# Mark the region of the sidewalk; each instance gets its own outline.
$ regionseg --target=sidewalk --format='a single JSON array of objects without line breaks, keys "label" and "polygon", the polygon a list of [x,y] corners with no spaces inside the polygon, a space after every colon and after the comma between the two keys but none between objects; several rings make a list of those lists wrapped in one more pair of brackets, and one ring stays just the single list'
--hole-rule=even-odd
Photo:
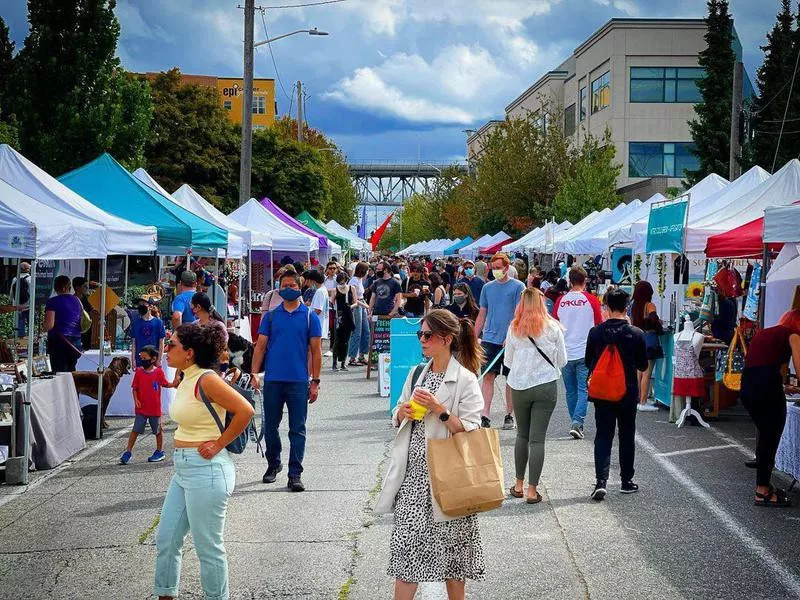
[{"label": "sidewalk", "polygon": [[[574,441],[567,434],[568,419],[562,401],[551,423],[542,486],[545,502],[530,507],[517,499],[479,518],[487,563],[487,582],[467,584],[470,599],[563,598],[757,598],[764,599],[800,597],[799,508],[769,511],[752,506],[753,472],[742,465],[753,442],[752,426],[743,418],[716,423],[713,430],[669,425],[666,412],[640,414],[636,479],[643,491],[632,495],[618,495],[614,456],[608,500],[597,505],[588,499],[593,483],[593,416],[590,408],[586,440]],[[226,532],[233,598],[296,598],[371,599],[391,598],[393,583],[386,575],[391,518],[373,515],[370,509],[385,471],[387,451],[394,433],[387,418],[387,401],[376,396],[376,381],[364,382],[363,371],[348,374],[324,372],[320,401],[311,407],[304,479],[308,492],[292,495],[285,489],[285,470],[273,486],[260,483],[266,463],[250,449],[237,459],[237,486],[229,508]],[[155,560],[154,533],[172,465],[145,463],[155,442],[151,436],[141,438],[130,466],[116,465],[129,429],[129,420],[114,420],[111,434],[55,474],[36,473],[29,491],[19,495],[19,488],[0,485],[0,597],[15,599],[149,599]],[[187,539],[181,598],[201,598],[197,559]],[[512,484],[514,432],[501,431],[507,486]],[[445,598],[442,584],[423,584],[417,598]],[[503,412],[497,398],[493,417],[497,423]]]}]

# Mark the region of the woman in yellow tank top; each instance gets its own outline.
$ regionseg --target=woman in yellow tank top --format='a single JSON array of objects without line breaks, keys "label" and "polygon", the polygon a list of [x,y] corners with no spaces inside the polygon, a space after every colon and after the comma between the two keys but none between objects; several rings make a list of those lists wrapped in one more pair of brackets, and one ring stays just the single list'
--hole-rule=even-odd
[{"label": "woman in yellow tank top", "polygon": [[[163,505],[156,538],[157,554],[154,594],[161,600],[175,598],[178,594],[182,547],[186,534],[191,531],[200,564],[201,584],[206,598],[225,600],[229,597],[227,561],[223,540],[224,526],[227,504],[235,484],[235,468],[226,447],[246,428],[254,412],[252,406],[216,374],[213,369],[226,344],[224,334],[218,327],[199,327],[189,324],[178,327],[166,345],[168,366],[184,371],[184,376],[169,410],[171,419],[179,425],[174,435],[173,474]],[[227,410],[233,417],[227,428],[221,433],[206,405],[199,399],[199,385],[224,424]]]}]

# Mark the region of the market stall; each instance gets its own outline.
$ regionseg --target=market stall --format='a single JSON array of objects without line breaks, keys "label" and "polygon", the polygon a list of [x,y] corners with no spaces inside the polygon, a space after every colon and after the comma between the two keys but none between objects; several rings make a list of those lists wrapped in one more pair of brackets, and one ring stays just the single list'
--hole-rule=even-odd
[{"label": "market stall", "polygon": [[295,219],[309,229],[322,235],[339,246],[345,255],[350,251],[350,239],[339,235],[333,232],[307,211],[303,210]]},{"label": "market stall", "polygon": [[371,246],[368,241],[351,232],[336,221],[334,220],[329,220],[325,225],[326,228],[335,234],[348,240],[352,249],[359,253],[366,253],[371,252]]},{"label": "market stall", "polygon": [[461,248],[465,247],[473,242],[474,240],[471,236],[467,236],[459,241],[452,244],[443,250],[443,256],[455,256]]},{"label": "market stall", "polygon": [[284,211],[267,197],[263,197],[259,202],[259,204],[285,226],[303,234],[317,239],[318,243],[318,251],[320,260],[326,261],[333,256],[341,256],[342,250],[340,246],[332,241],[325,235],[319,233],[301,223]]}]

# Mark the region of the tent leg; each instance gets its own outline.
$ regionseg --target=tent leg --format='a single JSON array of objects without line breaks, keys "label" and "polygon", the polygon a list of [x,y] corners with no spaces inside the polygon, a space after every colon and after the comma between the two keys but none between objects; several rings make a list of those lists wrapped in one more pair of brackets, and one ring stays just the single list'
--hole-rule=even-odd
[{"label": "tent leg", "polygon": [[275,289],[276,287],[273,280],[274,278],[273,266],[274,262],[273,248],[271,246],[270,251],[270,262],[269,269],[270,285],[270,289]]},{"label": "tent leg", "polygon": [[[221,303],[222,299],[218,297],[217,289],[222,287],[219,284],[221,274],[220,269],[219,249],[217,252],[215,266],[215,284],[212,289],[213,290],[212,297],[214,300],[214,305],[217,309],[218,313],[222,305]],[[227,320],[227,310],[225,310],[225,317]]]},{"label": "tent leg", "polygon": [[35,306],[37,267],[37,259],[31,260],[31,279],[29,308],[26,386],[26,391],[24,401],[22,405],[23,446],[22,453],[24,460],[20,484],[24,485],[28,485],[28,470],[31,458],[30,453],[30,401],[33,371],[32,366],[34,351],[34,339],[36,306]]},{"label": "tent leg", "polygon": [[766,284],[767,274],[770,264],[770,252],[768,246],[765,244],[763,249],[762,266],[760,274],[758,308],[758,313],[759,327],[763,330],[765,323],[766,293]]},{"label": "tent leg", "polygon": [[128,304],[127,293],[128,295],[128,287],[129,265],[129,259],[128,255],[125,255],[124,272],[124,280],[123,301],[123,305],[127,306]]},{"label": "tent leg", "polygon": [[[12,300],[14,306],[19,306],[21,281],[20,282],[21,274],[21,259],[17,259],[16,280],[14,297]],[[19,327],[20,320],[24,320],[24,318],[21,311],[17,310],[15,312],[16,317],[15,322],[14,338],[16,338]]]},{"label": "tent leg", "polygon": [[103,416],[102,412],[103,400],[103,374],[105,369],[104,360],[105,339],[106,315],[107,257],[102,259],[101,266],[100,280],[101,284],[100,291],[101,295],[100,300],[100,308],[99,347],[98,376],[98,402],[96,428],[96,438],[100,439],[102,428],[102,424]]},{"label": "tent leg", "polygon": [[253,297],[252,274],[252,250],[248,250],[248,261],[247,266],[248,272],[247,276],[248,286],[248,300],[247,307],[249,313],[252,305]]}]

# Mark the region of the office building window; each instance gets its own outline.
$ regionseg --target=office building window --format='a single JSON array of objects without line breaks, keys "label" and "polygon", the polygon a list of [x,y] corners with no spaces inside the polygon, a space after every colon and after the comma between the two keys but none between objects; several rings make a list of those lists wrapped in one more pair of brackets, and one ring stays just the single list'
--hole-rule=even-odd
[{"label": "office building window", "polygon": [[232,101],[228,100],[225,100],[223,103],[223,108],[226,110],[232,110]]},{"label": "office building window", "polygon": [[611,91],[610,78],[610,74],[607,70],[603,75],[592,81],[591,87],[592,97],[591,99],[592,103],[591,112],[593,114],[605,108],[610,105]]},{"label": "office building window", "polygon": [[252,109],[253,114],[266,114],[266,96],[254,96],[253,99]]},{"label": "office building window", "polygon": [[585,119],[587,114],[586,110],[587,92],[586,87],[582,87],[580,90],[579,104],[579,108],[580,122],[583,122]]},{"label": "office building window", "polygon": [[576,107],[574,103],[564,110],[564,133],[565,137],[570,137],[575,133],[576,127]]},{"label": "office building window", "polygon": [[697,86],[697,81],[704,77],[704,69],[699,67],[687,68],[631,67],[630,72],[630,102],[635,103],[696,103],[701,101],[700,91]]},{"label": "office building window", "polygon": [[699,158],[692,153],[696,145],[691,143],[630,142],[629,147],[629,177],[649,177],[661,175],[672,177],[686,177],[686,171],[693,171],[699,169]]},{"label": "office building window", "polygon": [[534,126],[538,128],[542,131],[546,131],[548,125],[548,121],[547,114],[535,114],[533,117]]}]

